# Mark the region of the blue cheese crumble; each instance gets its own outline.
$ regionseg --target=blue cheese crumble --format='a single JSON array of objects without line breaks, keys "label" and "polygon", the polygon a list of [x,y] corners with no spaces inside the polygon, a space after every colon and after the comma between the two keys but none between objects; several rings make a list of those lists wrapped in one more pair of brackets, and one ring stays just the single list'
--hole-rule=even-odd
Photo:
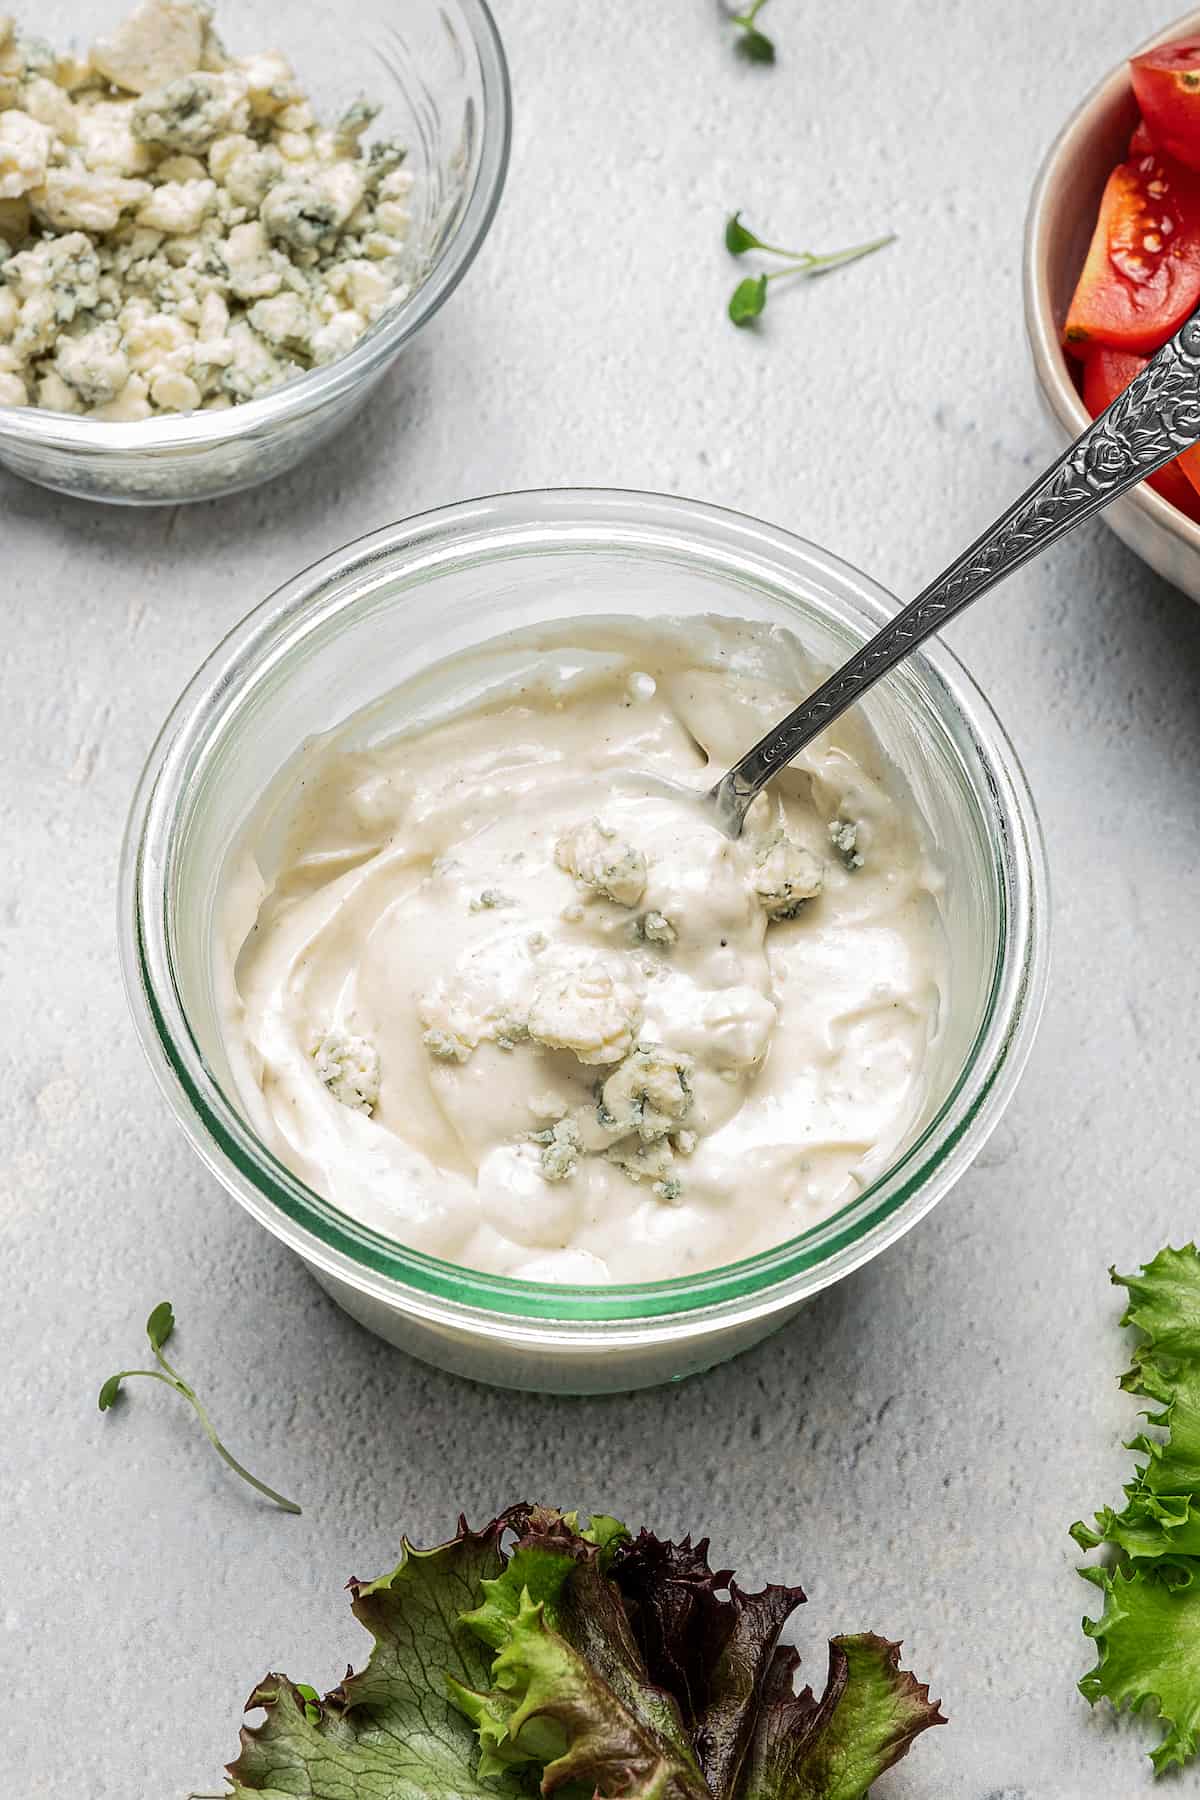
[{"label": "blue cheese crumble", "polygon": [[576,1169],[581,1151],[581,1137],[578,1125],[570,1118],[564,1117],[545,1130],[532,1134],[531,1141],[541,1146],[540,1166],[543,1177],[551,1183],[569,1179]]},{"label": "blue cheese crumble", "polygon": [[632,983],[622,978],[621,971],[590,960],[573,967],[552,967],[537,981],[532,994],[528,1016],[528,1034],[536,1044],[572,1052],[580,1062],[588,1065],[618,1062],[630,1052],[642,1020],[641,999]]},{"label": "blue cheese crumble", "polygon": [[59,56],[0,16],[0,402],[119,421],[234,406],[343,355],[406,289],[403,266],[412,182],[401,145],[363,140],[379,108],[361,98],[331,125],[318,121],[286,59],[276,50],[232,58],[217,39],[205,0],[143,0],[121,26],[82,57]]},{"label": "blue cheese crumble", "polygon": [[829,823],[828,829],[831,842],[837,850],[846,868],[852,870],[863,867],[864,857],[858,846],[858,827],[856,823],[839,817]]},{"label": "blue cheese crumble", "polygon": [[603,1083],[599,1105],[599,1121],[606,1130],[625,1136],[634,1132],[643,1143],[657,1141],[676,1129],[692,1107],[692,1058],[676,1055],[659,1045],[639,1045]]},{"label": "blue cheese crumble", "polygon": [[339,1103],[351,1109],[370,1115],[379,1101],[381,1069],[379,1054],[369,1040],[333,1027],[317,1040],[311,1052],[317,1077]]},{"label": "blue cheese crumble", "polygon": [[795,917],[804,905],[820,893],[824,882],[824,865],[813,853],[790,838],[781,830],[775,830],[762,839],[756,848],[754,886],[757,897],[768,919],[783,920]]},{"label": "blue cheese crumble", "polygon": [[626,907],[635,907],[645,891],[648,873],[646,858],[641,850],[621,840],[615,830],[596,818],[564,835],[556,846],[555,859],[558,866],[595,894]]},{"label": "blue cheese crumble", "polygon": [[647,942],[666,947],[676,944],[678,933],[673,923],[661,911],[649,910],[639,922],[639,936]]}]

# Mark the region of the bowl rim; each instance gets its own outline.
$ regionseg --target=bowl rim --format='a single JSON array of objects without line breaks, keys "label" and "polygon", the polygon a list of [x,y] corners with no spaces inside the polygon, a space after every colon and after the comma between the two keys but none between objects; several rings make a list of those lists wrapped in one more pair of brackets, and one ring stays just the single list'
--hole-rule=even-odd
[{"label": "bowl rim", "polygon": [[[1160,44],[1200,32],[1200,9],[1193,9],[1152,34],[1134,48],[1092,88],[1065,121],[1043,158],[1029,200],[1024,229],[1022,284],[1026,333],[1039,386],[1050,409],[1069,439],[1077,437],[1093,421],[1073,381],[1050,300],[1049,263],[1054,248],[1048,218],[1050,197],[1059,182],[1063,160],[1091,136],[1098,115],[1112,106],[1131,85],[1128,64],[1132,58]],[[1120,505],[1138,508],[1160,531],[1167,531],[1200,553],[1200,524],[1188,518],[1144,481],[1124,495]]]},{"label": "bowl rim", "polygon": [[202,1160],[241,1204],[320,1273],[426,1323],[532,1347],[643,1346],[725,1329],[787,1309],[857,1268],[911,1228],[959,1178],[1000,1118],[1031,1049],[1045,995],[1049,949],[1048,879],[1040,823],[1022,766],[987,700],[949,649],[934,643],[915,656],[930,719],[979,766],[962,770],[990,849],[997,892],[998,937],[988,998],[975,1040],[936,1115],[886,1172],[830,1219],[745,1261],[666,1281],[586,1287],[527,1282],[471,1270],[407,1248],[347,1218],[274,1158],[223,1093],[194,1038],[175,979],[170,948],[173,843],[196,755],[219,733],[221,711],[237,701],[238,681],[278,665],[287,648],[369,594],[383,572],[403,569],[408,587],[428,581],[439,565],[460,566],[471,547],[500,543],[502,555],[603,539],[620,547],[619,529],[660,532],[662,543],[698,553],[715,544],[725,558],[708,566],[774,573],[781,598],[827,581],[820,597],[834,616],[865,633],[896,611],[894,597],[839,558],[778,527],[705,503],[619,490],[560,489],[529,491],[459,502],[377,530],[324,557],[260,602],[205,660],[167,717],[133,797],[122,853],[118,903],[123,975],[135,1029],[176,1118]]},{"label": "bowl rim", "polygon": [[0,442],[16,447],[127,458],[207,450],[276,426],[290,417],[315,412],[350,392],[389,362],[446,302],[461,282],[481,248],[500,204],[509,165],[512,136],[512,90],[507,58],[489,0],[455,0],[477,57],[482,97],[479,160],[474,181],[453,230],[424,279],[406,299],[371,325],[346,353],[255,398],[226,409],[162,415],[139,421],[104,421],[28,406],[0,406]]}]

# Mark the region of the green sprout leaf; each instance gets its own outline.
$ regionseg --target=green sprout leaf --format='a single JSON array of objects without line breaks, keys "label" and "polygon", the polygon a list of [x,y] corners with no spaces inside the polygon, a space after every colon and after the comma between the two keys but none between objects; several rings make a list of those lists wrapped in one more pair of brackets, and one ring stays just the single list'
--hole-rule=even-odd
[{"label": "green sprout leaf", "polygon": [[761,64],[773,64],[775,60],[775,47],[773,41],[756,28],[744,29],[737,46],[739,53],[749,61]]},{"label": "green sprout leaf", "polygon": [[172,1305],[168,1300],[158,1304],[151,1313],[147,1321],[146,1330],[152,1349],[157,1351],[169,1340],[173,1333],[175,1322]]},{"label": "green sprout leaf", "polygon": [[165,1300],[155,1307],[147,1319],[146,1333],[158,1367],[151,1369],[125,1369],[107,1378],[99,1392],[98,1409],[105,1413],[112,1407],[124,1381],[134,1377],[156,1380],[173,1389],[192,1407],[208,1440],[221,1458],[237,1475],[283,1511],[299,1515],[301,1508],[250,1473],[228,1450],[218,1436],[206,1410],[191,1387],[163,1356],[162,1347],[174,1333],[175,1321],[171,1303]]},{"label": "green sprout leaf", "polygon": [[728,251],[735,256],[744,254],[750,250],[764,248],[759,239],[741,223],[740,211],[732,214],[727,221],[725,228],[725,245]]},{"label": "green sprout leaf", "polygon": [[738,284],[730,298],[728,309],[730,319],[736,326],[745,326],[761,315],[766,305],[769,276],[764,273],[757,277],[747,277]]},{"label": "green sprout leaf", "polygon": [[739,36],[736,43],[737,52],[747,60],[760,64],[772,64],[775,60],[775,47],[773,41],[756,26],[756,18],[768,0],[755,0],[744,12],[731,14],[731,22],[739,28]]},{"label": "green sprout leaf", "polygon": [[742,224],[740,210],[727,218],[724,234],[726,249],[737,257],[754,250],[782,259],[786,266],[742,280],[734,290],[728,305],[729,317],[735,325],[746,326],[761,315],[767,302],[768,283],[791,276],[813,276],[823,274],[874,253],[895,241],[894,233],[831,253],[818,253],[791,250],[766,242]]}]

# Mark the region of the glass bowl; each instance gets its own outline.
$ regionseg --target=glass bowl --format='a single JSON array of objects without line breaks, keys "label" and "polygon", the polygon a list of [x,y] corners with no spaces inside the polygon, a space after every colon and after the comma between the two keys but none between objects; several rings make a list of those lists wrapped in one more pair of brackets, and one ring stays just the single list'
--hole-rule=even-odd
[{"label": "glass bowl", "polygon": [[[347,424],[403,349],[453,292],[478,252],[497,209],[507,167],[512,116],[504,50],[485,0],[367,0],[350,14],[329,1],[282,6],[217,10],[216,22],[234,55],[276,47],[289,58],[320,119],[335,118],[361,93],[381,103],[382,111],[369,136],[397,137],[409,147],[406,165],[414,175],[408,295],[386,310],[345,355],[231,410],[160,416],[136,423],[114,423],[33,408],[0,406],[0,463],[36,483],[83,498],[133,505],[179,503],[230,493],[272,478],[293,466]],[[37,16],[36,30],[59,48],[78,35],[78,12],[50,2]],[[87,21],[87,41],[93,41],[131,9],[133,0],[108,0]]]},{"label": "glass bowl", "polygon": [[[1064,446],[1080,434],[1091,421],[1074,377],[1074,363],[1062,347],[1062,329],[1095,226],[1101,195],[1113,166],[1124,158],[1139,113],[1125,60],[1090,93],[1068,120],[1044,159],[1031,197],[1025,228],[1023,289],[1026,328],[1040,400]],[[1195,600],[1200,600],[1200,527],[1144,482],[1104,510],[1104,521],[1137,556]],[[1200,30],[1200,11],[1190,11],[1130,50],[1129,56],[1175,38],[1194,38]]]},{"label": "glass bowl", "polygon": [[676,617],[708,613],[790,626],[818,661],[839,662],[895,609],[894,600],[866,577],[804,540],[742,516],[671,497],[566,489],[463,502],[377,532],[316,563],[256,608],[211,655],[179,700],[154,747],[134,800],[121,863],[120,932],[127,991],[137,1031],[177,1119],[208,1168],[263,1225],[295,1250],[334,1297],[367,1328],[442,1368],[495,1384],[561,1392],[622,1391],[699,1371],[762,1338],[814,1294],[868,1261],[915,1224],[965,1171],[1006,1107],[1033,1038],[1046,982],[1048,914],[1043,846],[1033,802],[1011,746],[981,693],[942,645],[910,658],[863,703],[882,745],[917,802],[944,874],[950,1000],[931,1074],[929,1102],[893,1165],[856,1199],[812,1230],[736,1264],[649,1285],[547,1286],[475,1272],[406,1248],[351,1219],[308,1187],[265,1148],[243,1116],[221,1037],[214,980],[214,918],[227,852],[272,777],[304,743],[431,664],[514,628],[563,617],[615,612]]}]

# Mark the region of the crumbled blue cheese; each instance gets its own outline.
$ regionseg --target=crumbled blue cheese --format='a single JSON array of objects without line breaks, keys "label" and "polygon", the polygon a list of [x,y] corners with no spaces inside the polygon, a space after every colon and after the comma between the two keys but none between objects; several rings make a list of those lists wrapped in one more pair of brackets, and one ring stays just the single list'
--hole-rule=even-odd
[{"label": "crumbled blue cheese", "polygon": [[335,127],[335,137],[339,145],[354,145],[381,112],[380,106],[360,96],[342,115]]},{"label": "crumbled blue cheese", "polygon": [[651,910],[639,921],[640,935],[645,941],[665,947],[669,947],[677,941],[678,933],[671,921],[662,912]]},{"label": "crumbled blue cheese", "polygon": [[217,189],[213,180],[202,178],[162,181],[139,207],[136,216],[137,224],[167,236],[184,236],[197,233],[205,219],[216,209]]},{"label": "crumbled blue cheese", "polygon": [[533,991],[528,1016],[528,1032],[533,1041],[554,1049],[570,1050],[584,1064],[619,1063],[631,1050],[642,1019],[641,1000],[632,985],[622,980],[619,973],[598,963],[584,962],[575,968],[553,967],[538,981]]},{"label": "crumbled blue cheese", "polygon": [[[476,967],[469,966],[453,980],[439,979],[418,1001],[417,1014],[423,1028],[422,1041],[429,1054],[438,1061],[465,1063],[482,1042],[491,1042],[504,1051],[528,1040],[529,1030],[518,993],[491,980],[495,970],[486,952]],[[520,984],[520,973],[513,979]]]},{"label": "crumbled blue cheese", "polygon": [[643,1017],[638,971],[624,958],[563,945],[554,955],[529,943],[527,933],[514,940],[508,933],[483,939],[448,977],[438,978],[417,1001],[425,1048],[436,1061],[465,1063],[482,1042],[490,1042],[505,1051],[530,1041],[544,1048],[570,1051],[582,1064],[618,1064],[632,1048]]},{"label": "crumbled blue cheese", "polygon": [[775,830],[762,839],[755,852],[754,890],[769,919],[782,920],[794,917],[806,903],[820,893],[824,879],[824,866],[817,856],[791,839],[781,830]]},{"label": "crumbled blue cheese", "polygon": [[572,1119],[564,1117],[545,1130],[532,1134],[532,1141],[542,1146],[540,1162],[542,1174],[547,1181],[556,1182],[568,1179],[576,1171],[581,1151],[581,1138],[579,1128]]},{"label": "crumbled blue cheese", "polygon": [[[363,140],[378,109],[363,98],[330,127],[319,124],[286,60],[275,50],[232,59],[215,37],[206,0],[143,0],[122,26],[81,59],[62,57],[15,34],[10,21],[0,18],[0,402],[127,420],[247,401],[345,353],[405,289],[403,267],[411,184],[400,144]],[[118,356],[129,366],[122,385],[112,387]]]},{"label": "crumbled blue cheese", "polygon": [[677,1056],[659,1045],[639,1045],[603,1083],[598,1110],[599,1121],[606,1130],[624,1136],[635,1133],[642,1142],[652,1142],[676,1130],[692,1106],[692,1060],[687,1056]]},{"label": "crumbled blue cheese", "polygon": [[636,1183],[646,1178],[656,1183],[676,1180],[671,1174],[674,1158],[672,1147],[665,1137],[646,1143],[631,1136],[605,1151],[606,1160],[623,1169]]},{"label": "crumbled blue cheese", "polygon": [[848,869],[855,869],[863,866],[864,858],[858,847],[858,825],[853,822],[838,818],[831,821],[828,828],[831,841],[839,853],[843,862]]},{"label": "crumbled blue cheese", "polygon": [[556,1094],[529,1101],[531,1110],[554,1121],[545,1128],[529,1135],[532,1142],[542,1146],[541,1171],[548,1181],[567,1180],[587,1153],[599,1154],[640,1180],[644,1177],[667,1183],[659,1198],[674,1200],[681,1190],[678,1180],[668,1176],[676,1148],[695,1147],[695,1135],[678,1130],[693,1104],[692,1079],[694,1067],[691,1057],[674,1054],[661,1046],[641,1044],[632,1050],[600,1086],[595,1109],[577,1108],[570,1114]]},{"label": "crumbled blue cheese", "polygon": [[642,851],[620,840],[615,830],[594,818],[563,836],[556,846],[555,859],[559,867],[602,897],[626,907],[636,907],[645,889],[648,874],[646,859]]},{"label": "crumbled blue cheese", "polygon": [[332,1027],[313,1045],[312,1056],[316,1075],[337,1101],[347,1107],[370,1115],[378,1102],[380,1091],[380,1057],[369,1040]]},{"label": "crumbled blue cheese", "polygon": [[91,64],[96,73],[118,88],[139,94],[204,66],[207,52],[218,58],[221,50],[212,33],[210,7],[188,0],[143,0],[110,37],[98,41],[91,51]]},{"label": "crumbled blue cheese", "polygon": [[47,126],[20,109],[14,108],[0,113],[0,197],[15,199],[27,193],[45,180],[54,135]]},{"label": "crumbled blue cheese", "polygon": [[105,322],[78,336],[60,338],[55,355],[55,370],[62,380],[85,404],[94,406],[111,402],[123,389],[130,375],[129,363],[122,349],[120,330],[114,322]]},{"label": "crumbled blue cheese", "polygon": [[198,70],[144,94],[133,106],[129,124],[133,137],[144,144],[197,154],[207,151],[219,135],[242,131],[249,122],[248,88],[244,77],[237,73],[217,73]]}]

